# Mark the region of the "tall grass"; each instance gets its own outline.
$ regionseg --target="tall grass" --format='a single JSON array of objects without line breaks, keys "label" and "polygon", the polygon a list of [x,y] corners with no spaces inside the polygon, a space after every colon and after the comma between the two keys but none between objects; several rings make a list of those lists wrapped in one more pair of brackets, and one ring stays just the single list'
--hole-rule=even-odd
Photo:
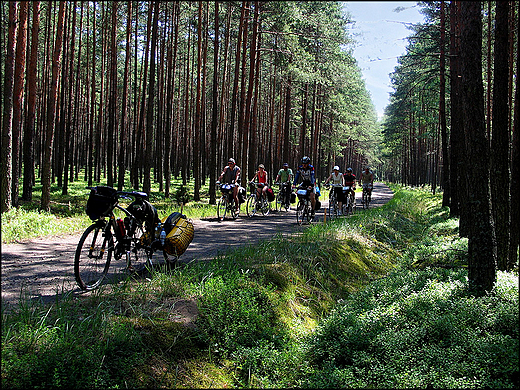
[{"label": "tall grass", "polygon": [[[201,388],[219,387],[402,388],[429,386],[447,388],[518,388],[518,273],[499,273],[495,291],[480,299],[467,294],[466,242],[458,237],[458,221],[449,218],[448,210],[440,207],[440,196],[416,189],[395,187],[394,199],[383,207],[359,212],[351,217],[312,226],[299,235],[287,237],[277,236],[270,240],[225,253],[211,261],[187,264],[170,271],[154,272],[145,280],[127,280],[80,297],[68,296],[50,307],[28,302],[15,311],[2,311],[2,385],[9,387],[178,387]],[[198,313],[194,323],[183,326],[175,309],[181,301],[196,302]]]}]

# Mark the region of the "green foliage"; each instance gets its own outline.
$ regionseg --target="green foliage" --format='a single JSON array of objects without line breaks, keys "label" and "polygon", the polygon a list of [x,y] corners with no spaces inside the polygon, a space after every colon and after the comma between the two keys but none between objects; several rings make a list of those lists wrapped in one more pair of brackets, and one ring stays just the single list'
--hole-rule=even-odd
[{"label": "green foliage", "polygon": [[494,293],[482,298],[467,296],[467,273],[461,270],[454,272],[440,269],[428,269],[416,272],[402,269],[375,283],[342,304],[321,324],[307,346],[307,355],[315,368],[305,381],[305,386],[316,387],[371,387],[386,388],[419,387],[449,388],[454,387],[477,388],[488,387],[493,388],[514,387],[518,385],[518,291],[517,278],[504,274]]}]

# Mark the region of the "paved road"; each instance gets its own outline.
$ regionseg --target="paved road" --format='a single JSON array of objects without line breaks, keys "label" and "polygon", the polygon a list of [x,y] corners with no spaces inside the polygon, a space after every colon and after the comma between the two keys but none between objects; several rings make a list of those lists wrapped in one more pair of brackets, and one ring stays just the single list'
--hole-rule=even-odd
[{"label": "paved road", "polygon": [[[77,294],[81,293],[74,280],[73,269],[74,254],[80,235],[67,235],[69,236],[35,239],[22,243],[2,245],[1,281],[2,303],[12,305],[17,303],[22,290],[33,299],[40,299],[46,302],[54,300],[57,295],[68,293]],[[266,216],[256,216],[249,219],[243,211],[237,219],[219,222],[215,219],[194,220],[195,235],[193,241],[180,259],[181,263],[211,259],[227,250],[236,248],[247,243],[252,243],[271,238],[277,234],[285,235],[300,232],[307,226],[298,226],[294,209],[288,212],[273,212]],[[380,183],[375,183],[371,207],[377,207],[387,202],[393,195],[388,187]],[[323,209],[328,206],[327,197],[322,195],[322,209],[316,213],[317,224],[323,221]],[[124,261],[112,261],[114,268],[121,266]],[[358,198],[358,212],[362,212]]]}]

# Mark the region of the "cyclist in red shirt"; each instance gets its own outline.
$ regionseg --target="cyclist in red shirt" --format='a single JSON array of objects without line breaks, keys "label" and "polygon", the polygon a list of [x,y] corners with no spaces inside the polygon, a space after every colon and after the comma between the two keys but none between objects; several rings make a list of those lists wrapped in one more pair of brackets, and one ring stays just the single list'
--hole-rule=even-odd
[{"label": "cyclist in red shirt", "polygon": [[268,174],[263,164],[258,165],[258,170],[253,178],[253,179],[249,182],[254,183],[256,178],[258,179],[257,198],[259,200],[260,200],[260,196],[263,195],[264,199],[267,199],[267,195],[266,193],[268,189]]}]

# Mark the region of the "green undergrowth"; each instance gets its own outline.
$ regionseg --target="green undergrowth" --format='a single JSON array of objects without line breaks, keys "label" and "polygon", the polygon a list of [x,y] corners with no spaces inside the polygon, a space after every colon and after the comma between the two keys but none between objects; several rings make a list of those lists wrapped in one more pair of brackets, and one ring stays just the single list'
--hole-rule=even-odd
[{"label": "green undergrowth", "polygon": [[357,212],[351,217],[314,225],[295,235],[278,235],[269,240],[222,254],[211,261],[192,263],[169,270],[154,272],[146,278],[108,285],[83,296],[66,295],[51,305],[22,301],[18,310],[2,310],[2,387],[205,388],[243,387],[264,388],[409,388],[413,387],[470,388],[518,388],[518,273],[499,273],[495,290],[481,299],[467,294],[467,242],[458,237],[458,220],[450,219],[448,209],[440,207],[441,197],[424,190],[392,186],[396,194],[386,206]]}]

